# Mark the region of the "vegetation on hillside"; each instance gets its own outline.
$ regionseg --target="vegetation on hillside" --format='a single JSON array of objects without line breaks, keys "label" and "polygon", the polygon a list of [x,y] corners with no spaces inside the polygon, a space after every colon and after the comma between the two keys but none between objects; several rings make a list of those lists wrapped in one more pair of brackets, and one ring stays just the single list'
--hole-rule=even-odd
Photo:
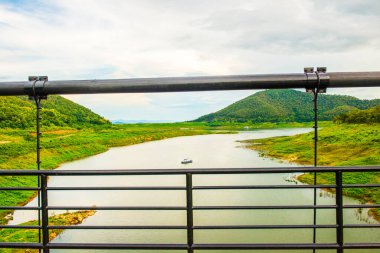
[{"label": "vegetation on hillside", "polygon": [[[313,95],[304,92],[293,90],[268,90],[256,93],[248,97],[236,102],[220,111],[203,116],[195,120],[198,122],[308,122],[313,120],[313,102],[312,104]],[[320,94],[318,99],[320,120],[331,120],[338,115],[356,109],[366,109],[373,106],[380,105],[380,99],[372,100],[361,100],[355,97],[338,95],[328,95]]]},{"label": "vegetation on hillside", "polygon": [[380,123],[380,105],[373,107],[366,110],[353,110],[349,112],[345,113],[339,115],[334,118],[334,122],[341,123],[350,123],[363,124]]},{"label": "vegetation on hillside", "polygon": [[[94,113],[90,110],[82,106],[60,96],[50,95],[48,99],[42,101],[42,125],[46,127],[71,127],[78,128],[87,126],[102,125],[110,125],[110,122],[104,118]],[[35,102],[32,100],[28,100],[27,96],[9,97],[4,97],[0,97],[0,128],[18,128],[23,129],[35,126],[36,115],[35,110]]]}]

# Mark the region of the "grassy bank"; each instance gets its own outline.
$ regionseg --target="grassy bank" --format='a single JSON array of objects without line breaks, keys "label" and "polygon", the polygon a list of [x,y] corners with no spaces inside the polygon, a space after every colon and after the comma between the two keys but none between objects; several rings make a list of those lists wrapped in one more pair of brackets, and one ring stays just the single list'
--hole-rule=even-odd
[{"label": "grassy bank", "polygon": [[[38,230],[32,229],[27,230],[21,229],[2,229],[0,232],[0,242],[19,242],[21,237],[24,242],[34,243],[38,242]],[[66,213],[53,216],[49,218],[49,225],[54,226],[64,226],[77,225],[82,223],[84,219],[95,214],[95,211],[91,210],[92,211],[79,211],[71,213]],[[8,253],[39,252],[35,249],[0,249],[0,253]],[[61,233],[64,231],[61,229],[50,229],[49,240],[51,241]],[[34,220],[20,224],[26,226],[34,226],[38,225],[38,221]]]},{"label": "grassy bank", "polygon": [[[380,124],[343,124],[337,125],[326,126],[319,131],[319,135],[318,164],[324,166],[349,166],[372,165],[380,165]],[[313,164],[313,133],[307,133],[293,136],[270,138],[248,141],[250,143],[249,148],[259,151],[264,155],[297,163],[307,165]],[[380,202],[380,188],[356,188],[354,189],[344,189],[344,194],[362,201],[379,204]],[[380,173],[344,173],[343,180],[343,184],[380,183]],[[334,184],[335,182],[334,174],[330,173],[319,173],[317,177],[319,183]],[[313,183],[314,179],[312,174],[305,174],[299,177],[299,180],[306,183]],[[370,211],[380,221],[380,209]]]}]

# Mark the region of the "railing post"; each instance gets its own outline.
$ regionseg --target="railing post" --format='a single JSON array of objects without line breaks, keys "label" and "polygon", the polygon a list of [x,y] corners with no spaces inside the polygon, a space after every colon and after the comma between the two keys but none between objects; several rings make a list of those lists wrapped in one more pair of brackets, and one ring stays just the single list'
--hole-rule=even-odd
[{"label": "railing post", "polygon": [[49,253],[50,251],[47,245],[49,242],[49,235],[48,224],[49,220],[47,207],[48,205],[47,181],[47,177],[45,174],[41,174],[41,200],[42,206],[41,204],[42,222],[42,234],[43,252],[45,253]]},{"label": "railing post", "polygon": [[188,248],[187,252],[189,253],[193,253],[193,244],[194,240],[193,233],[193,198],[192,179],[192,174],[187,172],[186,177],[186,198],[187,218],[187,242]]},{"label": "railing post", "polygon": [[[327,85],[329,81],[329,78],[326,74],[326,67],[318,67],[316,72],[313,67],[309,68],[304,68],[304,72],[308,79],[312,80],[315,74],[316,82],[313,87],[306,87],[306,92],[313,94],[313,101],[314,123],[314,136],[313,141],[314,139],[314,160],[313,164],[316,168],[318,164],[318,93],[326,93]],[[317,188],[313,188],[313,206],[314,204],[313,213],[313,225],[316,226],[317,224]],[[313,229],[313,236],[312,241],[315,245],[317,241],[317,230],[315,226]],[[317,180],[317,174],[318,173],[314,172],[314,186],[316,186],[318,181]],[[317,249],[313,248],[313,253],[315,253]]]},{"label": "railing post", "polygon": [[343,203],[342,182],[342,171],[337,171],[335,172],[336,182],[336,218],[337,228],[336,233],[337,243],[339,246],[338,250],[337,248],[337,253],[343,253],[343,240],[344,242],[343,235]]},{"label": "railing post", "polygon": [[[41,100],[43,99],[47,99],[47,96],[42,93],[44,86],[48,79],[48,76],[29,76],[29,85],[25,87],[25,89],[28,95],[30,100],[34,100],[36,107],[36,158],[37,170],[39,171],[41,167],[41,129],[40,131],[41,125]],[[38,206],[41,207],[41,189],[37,196]],[[41,226],[41,210],[38,210],[38,225]],[[40,244],[41,242],[42,236],[40,228],[38,231],[38,240]],[[41,178],[42,177],[38,176],[38,188],[42,187],[41,186]],[[42,86],[38,85],[42,81]],[[40,248],[38,252],[41,252]]]},{"label": "railing post", "polygon": [[[41,125],[40,127],[41,121],[41,108],[42,110],[41,103],[41,99],[39,96],[35,95],[34,97],[36,105],[36,158],[37,170],[40,171],[41,167],[41,138],[41,129],[40,131]],[[38,206],[41,207],[41,178],[39,175],[38,180],[38,186],[40,189],[37,199],[38,203]],[[38,213],[38,225],[41,226],[41,210],[39,210]],[[40,243],[42,242],[42,237],[41,230],[39,230],[38,238]],[[41,252],[41,250],[38,251]]]},{"label": "railing post", "polygon": [[[313,125],[314,131],[314,164],[313,162],[314,167],[317,167],[318,163],[318,88],[314,88],[313,91],[313,102],[314,122],[314,127]],[[317,188],[313,188],[313,203],[314,207],[313,212],[313,225],[316,226],[317,224],[317,211],[316,207],[317,205]],[[316,244],[317,240],[317,230],[315,226],[313,229],[313,243]],[[314,181],[313,183],[315,187],[318,183],[317,178],[317,174],[318,173],[314,172]],[[316,251],[314,247],[313,252],[313,253],[317,252]]]}]

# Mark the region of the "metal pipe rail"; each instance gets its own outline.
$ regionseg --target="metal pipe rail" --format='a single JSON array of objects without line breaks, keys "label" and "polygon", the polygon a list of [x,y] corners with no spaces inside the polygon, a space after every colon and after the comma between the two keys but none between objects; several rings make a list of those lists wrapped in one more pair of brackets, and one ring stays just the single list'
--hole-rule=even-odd
[{"label": "metal pipe rail", "polygon": [[[380,249],[380,243],[376,242],[370,243],[343,243],[344,229],[368,228],[375,229],[380,229],[380,224],[346,224],[343,219],[343,210],[355,208],[380,208],[380,204],[343,205],[343,188],[367,188],[380,187],[380,184],[373,183],[369,184],[343,184],[342,173],[373,172],[380,172],[380,166],[366,166],[364,167],[302,167],[258,168],[242,168],[232,169],[228,168],[214,169],[168,169],[146,170],[82,170],[78,171],[64,170],[45,170],[40,171],[26,170],[0,170],[0,176],[38,176],[41,180],[41,187],[0,187],[0,191],[6,190],[15,191],[33,191],[37,189],[41,194],[41,207],[24,207],[0,206],[0,210],[20,209],[40,210],[42,214],[42,225],[1,225],[0,229],[20,229],[39,230],[43,236],[41,243],[28,242],[22,243],[0,242],[0,248],[19,248],[42,249],[47,252],[51,249],[148,249],[175,250],[185,250],[190,253],[196,250],[247,250],[264,249],[268,250],[313,249],[333,249],[341,253],[345,249]],[[299,204],[295,205],[263,205],[241,206],[212,205],[208,206],[195,204],[193,198],[193,192],[200,193],[211,190],[255,190],[258,189],[272,190],[281,189],[333,189],[336,193],[336,204],[324,205],[320,204],[314,205]],[[186,212],[186,224],[174,225],[85,225],[81,226],[65,225],[48,225],[49,210],[175,210]],[[210,225],[194,224],[194,211],[211,210],[282,210],[280,209],[317,210],[335,210],[336,220],[335,224],[283,224],[273,225],[258,224],[236,225]],[[111,190],[128,191],[132,194],[137,191],[183,191],[186,196],[186,204],[178,206],[49,206],[48,201],[49,191],[75,191],[107,191]],[[270,230],[273,229],[336,229],[336,242],[330,243],[287,243],[265,244],[245,243],[227,244],[223,243],[201,244],[194,240],[194,231],[209,230]],[[187,243],[167,244],[89,243],[53,243],[48,240],[51,229],[95,230],[99,229],[110,230],[120,229],[127,230],[187,230]],[[193,175],[210,175],[241,174],[256,174],[299,173],[301,172],[335,173],[335,184],[299,185],[291,184],[269,185],[193,185]],[[158,175],[165,176],[176,175],[185,176],[185,186],[141,186],[137,187],[123,186],[109,187],[105,186],[57,187],[51,187],[47,185],[47,177],[76,176],[107,176]]]},{"label": "metal pipe rail", "polygon": [[14,82],[0,82],[0,95],[33,95],[31,90],[35,85],[35,92],[40,95],[61,94],[84,94],[107,93],[141,93],[164,92],[179,92],[202,91],[229,90],[275,89],[302,88],[315,87],[320,84],[326,88],[369,87],[376,87],[380,86],[380,72],[344,72],[318,73],[275,74],[247,75],[213,76],[183,77],[143,78],[94,80],[47,81],[47,78],[30,81]]}]

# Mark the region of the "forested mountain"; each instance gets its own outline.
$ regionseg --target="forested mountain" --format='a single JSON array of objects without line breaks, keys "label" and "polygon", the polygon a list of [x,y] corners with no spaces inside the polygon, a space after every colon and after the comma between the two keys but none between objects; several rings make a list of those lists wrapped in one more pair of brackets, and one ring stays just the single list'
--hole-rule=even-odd
[{"label": "forested mountain", "polygon": [[[41,114],[42,118],[42,125],[45,127],[52,127],[57,126],[62,127],[67,126],[74,127],[78,127],[94,125],[110,124],[109,121],[88,109],[82,106],[60,96],[50,95],[47,100],[42,100],[42,110]],[[34,100],[30,101],[26,96],[10,97],[4,97],[0,97],[0,128],[10,127],[11,128],[27,128],[35,126],[36,114]]]},{"label": "forested mountain", "polygon": [[358,109],[339,115],[334,118],[334,121],[340,123],[360,123],[358,124],[365,123],[380,123],[380,105],[374,107],[372,107],[366,110],[358,110]]},{"label": "forested mountain", "polygon": [[[258,92],[248,97],[236,102],[221,110],[201,117],[195,120],[198,122],[305,122],[313,120],[313,95],[304,92],[288,89],[290,90],[269,90]],[[366,109],[380,104],[380,99],[370,100],[361,100],[352,96],[332,95],[319,94],[318,100],[319,106],[319,120],[331,120],[337,115],[357,109]]]}]

